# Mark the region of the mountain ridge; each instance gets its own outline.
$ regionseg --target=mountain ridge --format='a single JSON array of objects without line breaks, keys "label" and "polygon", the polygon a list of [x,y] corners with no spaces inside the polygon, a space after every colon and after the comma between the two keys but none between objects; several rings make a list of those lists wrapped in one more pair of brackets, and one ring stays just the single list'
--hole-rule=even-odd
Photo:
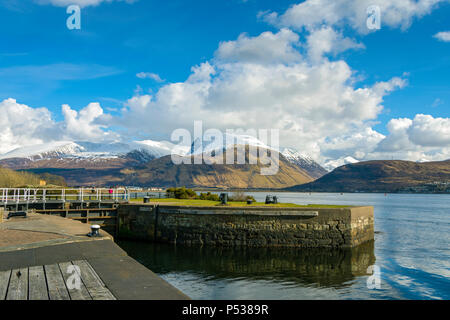
[{"label": "mountain ridge", "polygon": [[[146,140],[129,144],[115,143],[106,146],[93,143],[66,141],[16,149],[0,156],[0,166],[16,170],[25,170],[40,174],[47,172],[64,177],[70,185],[112,185],[123,184],[130,185],[138,183],[158,186],[162,183],[166,186],[182,185],[212,187],[211,181],[215,181],[219,186],[232,187],[233,180],[242,187],[250,186],[256,188],[280,188],[311,181],[328,172],[312,159],[292,149],[283,148],[280,154],[283,164],[283,173],[275,178],[264,178],[249,180],[248,172],[253,170],[256,175],[256,167],[237,167],[232,164],[229,168],[209,167],[204,163],[202,168],[178,168],[184,172],[185,181],[175,180],[170,185],[168,180],[157,174],[159,171],[158,164],[165,168],[168,174],[175,178],[174,169],[168,167],[171,162],[171,153],[175,146],[169,142]],[[226,149],[217,148],[214,144],[205,144],[199,151],[192,148],[179,148],[181,156],[191,157],[203,151],[205,157],[221,153],[226,154]],[[252,143],[261,148],[266,145],[259,141],[246,136],[238,138],[235,142]],[[131,172],[138,172],[143,176],[147,176],[148,180],[131,179]],[[205,171],[205,178],[195,173]],[[162,162],[151,162],[163,158]],[[144,171],[154,171],[154,175]],[[277,152],[270,148],[269,152]],[[230,177],[233,173],[236,177]],[[154,180],[149,179],[153,176]]]},{"label": "mountain ridge", "polygon": [[289,191],[324,192],[419,192],[421,191],[426,192],[435,190],[446,190],[447,184],[450,192],[450,159],[443,161],[425,162],[421,163],[409,161],[397,160],[377,160],[354,163],[345,165],[337,168],[331,172],[312,182],[305,184],[301,184],[285,189]]}]

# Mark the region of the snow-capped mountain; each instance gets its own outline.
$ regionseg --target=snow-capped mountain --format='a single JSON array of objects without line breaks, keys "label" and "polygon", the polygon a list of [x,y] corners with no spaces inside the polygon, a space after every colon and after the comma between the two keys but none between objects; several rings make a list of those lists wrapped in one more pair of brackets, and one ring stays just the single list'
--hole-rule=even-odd
[{"label": "snow-capped mountain", "polygon": [[252,136],[246,135],[226,134],[222,141],[202,141],[201,145],[198,140],[190,146],[176,145],[167,141],[156,141],[152,140],[134,141],[127,143],[118,142],[100,143],[73,141],[64,141],[52,142],[19,148],[0,155],[0,165],[15,169],[42,168],[90,168],[94,167],[101,168],[113,168],[136,166],[174,153],[183,156],[187,156],[202,153],[210,154],[214,151],[218,154],[236,145],[248,145],[277,151],[286,158],[286,160],[304,170],[313,178],[318,178],[328,172],[311,158],[291,148],[274,149]]},{"label": "snow-capped mountain", "polygon": [[2,155],[0,155],[0,159],[21,158],[25,158],[31,160],[38,160],[48,158],[58,158],[65,157],[68,155],[77,155],[82,154],[85,150],[85,148],[78,144],[74,142],[64,141],[59,141],[57,142],[52,142],[44,144],[33,145],[15,149]]},{"label": "snow-capped mountain", "polygon": [[331,171],[338,167],[349,164],[360,162],[360,161],[350,156],[348,156],[346,157],[341,158],[334,160],[330,160],[325,163],[324,166],[327,170]]},{"label": "snow-capped mountain", "polygon": [[305,169],[311,177],[315,178],[319,178],[328,173],[329,172],[325,169],[310,157],[292,148],[281,148],[280,153],[290,162],[295,164],[300,167]]},{"label": "snow-capped mountain", "polygon": [[329,172],[326,170],[310,157],[292,148],[284,148],[274,149],[255,137],[248,135],[225,134],[223,137],[223,141],[201,141],[198,139],[192,143],[190,150],[188,154],[192,155],[202,153],[211,154],[213,151],[218,154],[236,145],[247,145],[276,151],[285,157],[287,161],[303,169],[313,178],[318,178]]},{"label": "snow-capped mountain", "polygon": [[209,154],[213,152],[219,153],[224,151],[236,145],[248,145],[268,149],[273,149],[258,139],[252,136],[248,135],[242,135],[232,134],[226,133],[223,137],[223,141],[215,141],[217,140],[209,141],[201,141],[197,138],[192,144],[188,153],[189,155],[193,155],[203,153],[207,153]]},{"label": "snow-capped mountain", "polygon": [[103,143],[81,142],[59,141],[18,148],[4,154],[0,155],[0,160],[16,158],[22,158],[34,161],[45,159],[73,159],[77,158],[82,159],[112,159],[125,156],[129,153],[134,152],[139,152],[151,159],[158,158],[170,154],[173,147],[173,143],[162,141],[159,142],[150,140],[143,141],[134,141],[128,144],[124,143]]},{"label": "snow-capped mountain", "polygon": [[[146,154],[154,158],[159,158],[171,154],[174,149],[176,149],[176,145],[172,143],[167,141],[162,141],[145,140],[141,141],[135,141],[130,144],[130,151],[128,152],[137,151]],[[187,150],[185,148],[181,155],[185,154]]]}]

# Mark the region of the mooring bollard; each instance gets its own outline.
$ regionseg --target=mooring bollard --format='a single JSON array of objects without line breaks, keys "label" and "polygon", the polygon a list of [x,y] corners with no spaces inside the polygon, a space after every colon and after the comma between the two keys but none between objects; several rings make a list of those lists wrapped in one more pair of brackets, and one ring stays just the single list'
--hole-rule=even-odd
[{"label": "mooring bollard", "polygon": [[220,196],[220,200],[222,205],[226,205],[228,201],[228,194],[226,193],[221,193]]},{"label": "mooring bollard", "polygon": [[91,228],[91,232],[86,236],[93,237],[99,237],[101,236],[99,232],[99,231],[101,227],[98,225],[92,225]]},{"label": "mooring bollard", "polygon": [[265,200],[265,204],[278,204],[278,201],[277,196],[275,196],[267,195]]},{"label": "mooring bollard", "polygon": [[149,196],[145,196],[144,198],[143,196],[143,203],[149,203],[150,201],[150,197]]}]

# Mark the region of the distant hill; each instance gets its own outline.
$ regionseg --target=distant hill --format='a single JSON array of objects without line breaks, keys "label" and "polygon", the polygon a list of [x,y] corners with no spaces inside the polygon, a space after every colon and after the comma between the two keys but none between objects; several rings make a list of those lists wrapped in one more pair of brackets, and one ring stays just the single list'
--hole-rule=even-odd
[{"label": "distant hill", "polygon": [[450,190],[450,160],[438,162],[430,162],[420,163],[405,161],[394,160],[392,161],[368,161],[345,165],[338,168],[313,182],[290,187],[285,190],[292,191],[338,192],[420,192],[425,191],[438,192],[444,190]]},{"label": "distant hill", "polygon": [[66,185],[64,178],[46,173],[40,175],[27,172],[16,171],[9,169],[0,167],[0,187],[5,188],[11,188],[29,186],[39,186],[42,179],[48,184],[62,186]]}]

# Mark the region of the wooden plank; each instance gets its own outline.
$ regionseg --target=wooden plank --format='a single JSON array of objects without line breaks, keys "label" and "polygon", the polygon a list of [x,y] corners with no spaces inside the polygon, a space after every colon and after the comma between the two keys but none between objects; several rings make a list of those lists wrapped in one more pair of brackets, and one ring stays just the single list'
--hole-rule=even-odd
[{"label": "wooden plank", "polygon": [[11,274],[11,270],[7,271],[4,271],[0,272],[0,300],[5,300],[8,289],[9,282]]},{"label": "wooden plank", "polygon": [[[78,274],[80,278],[80,288],[78,289],[75,288],[71,289],[69,288],[68,283],[69,278],[75,274],[70,272],[69,267],[74,265],[70,262],[66,262],[64,263],[59,263],[59,266],[68,290],[71,300],[92,300],[92,298],[89,293],[83,282],[81,280],[81,273]],[[76,269],[73,270],[76,272]]]},{"label": "wooden plank", "polygon": [[68,292],[63,278],[58,265],[54,264],[52,265],[45,265],[44,269],[46,274],[48,289],[50,300],[71,300]]},{"label": "wooden plank", "polygon": [[7,296],[7,300],[28,300],[28,268],[22,268],[20,269],[13,269],[11,275]]},{"label": "wooden plank", "polygon": [[79,266],[81,272],[82,280],[90,294],[93,300],[116,300],[116,299],[102,281],[95,271],[86,260],[78,260],[73,262],[73,264]]},{"label": "wooden plank", "polygon": [[45,276],[44,267],[42,266],[29,267],[29,300],[49,300],[48,290]]}]

